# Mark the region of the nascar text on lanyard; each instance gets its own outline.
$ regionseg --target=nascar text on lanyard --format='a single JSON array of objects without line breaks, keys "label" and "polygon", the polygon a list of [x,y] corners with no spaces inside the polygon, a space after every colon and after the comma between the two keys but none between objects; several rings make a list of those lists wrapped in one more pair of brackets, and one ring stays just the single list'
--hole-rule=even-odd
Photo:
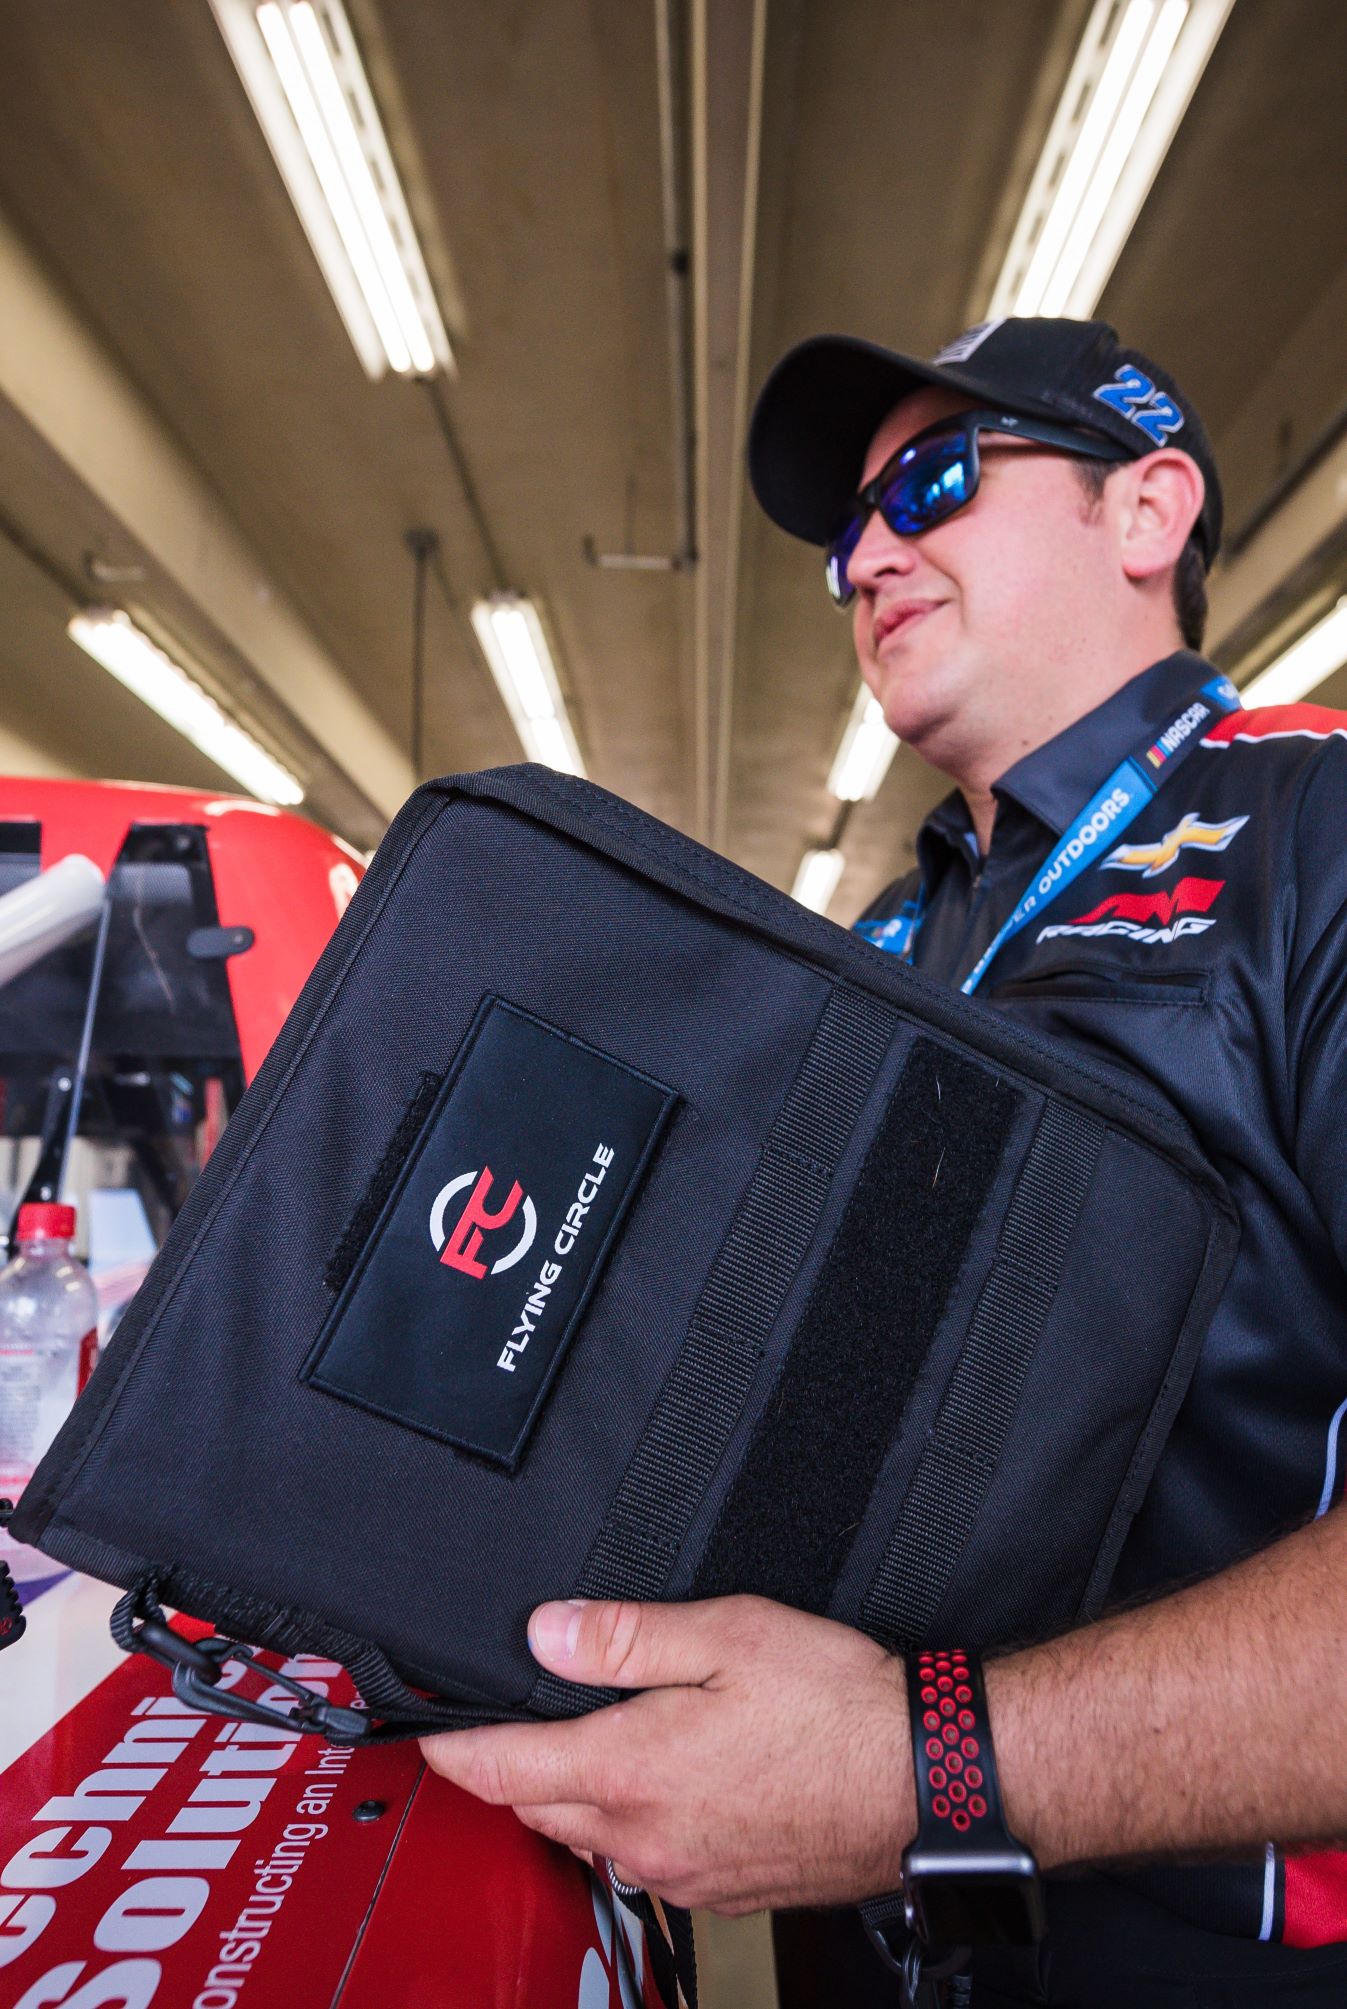
[{"label": "nascar text on lanyard", "polygon": [[[1093,862],[1095,847],[1103,836],[1113,837],[1127,827],[1153,798],[1200,737],[1200,728],[1215,714],[1240,710],[1239,695],[1228,678],[1220,676],[1204,685],[1154,741],[1126,757],[1076,816],[1055,852],[1036,873],[1013,911],[959,987],[964,994],[973,994],[1002,947],[1036,917]],[[855,930],[876,947],[910,961],[925,909],[924,887],[915,900],[907,902],[890,920],[857,922]]]}]

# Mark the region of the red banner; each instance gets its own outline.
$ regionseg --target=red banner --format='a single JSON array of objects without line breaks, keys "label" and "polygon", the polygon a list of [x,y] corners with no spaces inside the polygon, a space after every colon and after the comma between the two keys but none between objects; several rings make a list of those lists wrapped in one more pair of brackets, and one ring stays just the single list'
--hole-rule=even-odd
[{"label": "red banner", "polygon": [[[126,1660],[0,1776],[0,2003],[7,2009],[264,2009],[540,2009],[658,2009],[639,1926],[599,1888],[582,1865],[522,1827],[508,1810],[485,1807],[425,1770],[414,1742],[351,1751],[266,1725],[236,1724],[195,1712],[172,1696],[168,1673],[141,1656]],[[267,1656],[266,1663],[345,1703],[355,1699],[348,1676],[330,1662]],[[233,1668],[247,1694],[267,1696],[267,1675]]]}]

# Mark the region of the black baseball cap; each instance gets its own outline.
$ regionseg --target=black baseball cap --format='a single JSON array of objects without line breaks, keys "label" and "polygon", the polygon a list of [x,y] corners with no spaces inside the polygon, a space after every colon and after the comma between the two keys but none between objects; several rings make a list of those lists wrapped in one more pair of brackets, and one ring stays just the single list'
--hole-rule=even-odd
[{"label": "black baseball cap", "polygon": [[1000,318],[970,328],[925,362],[855,338],[829,335],[813,338],[793,348],[775,365],[758,398],[749,429],[748,464],[753,491],[768,516],[790,533],[817,545],[826,545],[856,492],[870,441],[895,403],[924,385],[941,385],[1010,414],[1064,424],[1113,441],[1134,459],[1168,443],[1187,453],[1203,473],[1206,500],[1194,529],[1209,568],[1220,544],[1222,496],[1211,445],[1198,415],[1171,377],[1141,353],[1121,345],[1113,328],[1104,322],[1045,318]]}]

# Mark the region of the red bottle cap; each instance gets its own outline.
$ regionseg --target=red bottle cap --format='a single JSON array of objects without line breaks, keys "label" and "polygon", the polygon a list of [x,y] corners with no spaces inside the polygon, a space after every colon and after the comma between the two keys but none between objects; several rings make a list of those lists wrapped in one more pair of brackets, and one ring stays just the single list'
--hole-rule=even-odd
[{"label": "red bottle cap", "polygon": [[16,1229],[16,1240],[21,1241],[48,1239],[71,1240],[76,1233],[76,1210],[72,1205],[46,1202],[30,1202],[20,1207]]}]

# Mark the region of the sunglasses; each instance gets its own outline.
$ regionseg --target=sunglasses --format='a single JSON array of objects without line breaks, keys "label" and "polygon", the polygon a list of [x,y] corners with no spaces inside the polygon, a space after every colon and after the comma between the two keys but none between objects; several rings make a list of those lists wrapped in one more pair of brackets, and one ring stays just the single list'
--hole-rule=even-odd
[{"label": "sunglasses", "polygon": [[873,511],[878,509],[884,522],[898,536],[913,537],[948,519],[974,499],[980,483],[980,435],[985,432],[1012,435],[1080,457],[1120,463],[1128,457],[1117,445],[1057,425],[986,410],[974,410],[936,423],[914,436],[860,489],[825,549],[825,576],[830,597],[838,608],[848,607],[857,593],[848,576],[848,566]]}]

